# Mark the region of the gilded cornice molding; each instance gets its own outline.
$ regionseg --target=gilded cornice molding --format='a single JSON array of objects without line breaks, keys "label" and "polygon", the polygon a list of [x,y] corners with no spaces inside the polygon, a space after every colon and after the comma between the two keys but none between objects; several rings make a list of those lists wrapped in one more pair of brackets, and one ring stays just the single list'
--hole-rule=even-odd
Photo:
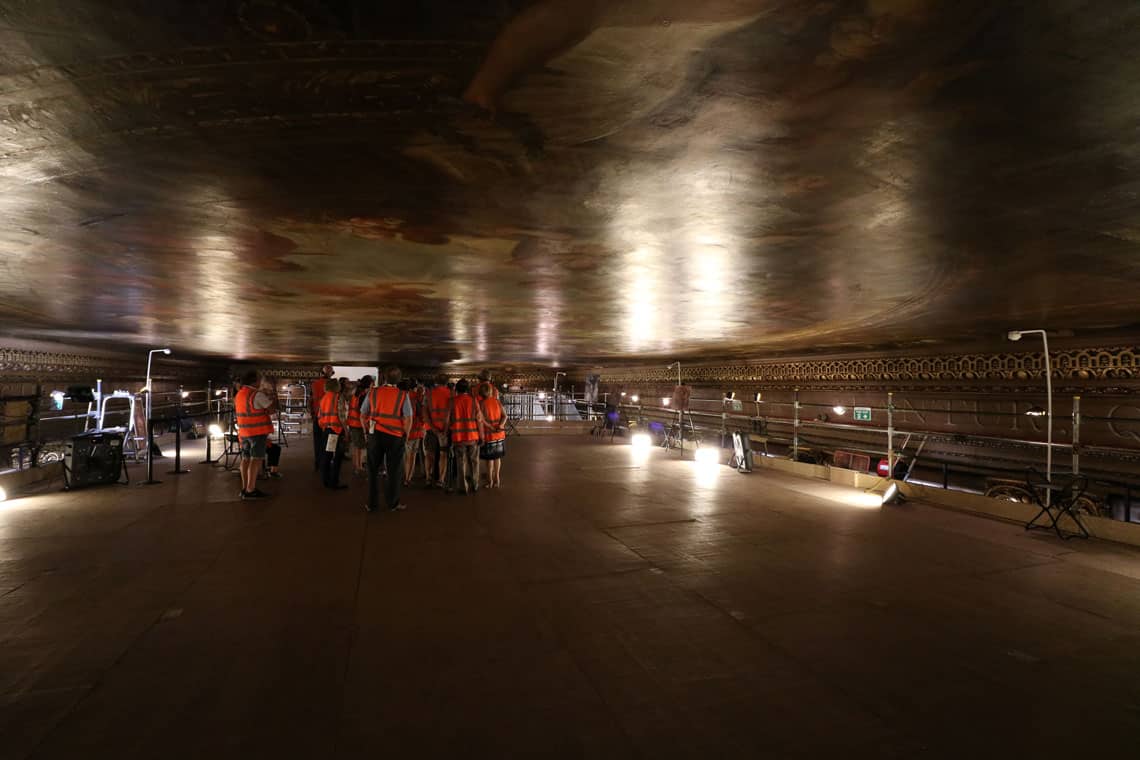
[{"label": "gilded cornice molding", "polygon": [[[1044,380],[1044,365],[1042,352],[1034,352],[824,359],[768,360],[739,364],[683,366],[683,381],[694,384],[724,384],[747,383],[761,385],[844,383],[872,384],[881,388],[883,384],[910,383],[959,385],[991,382],[1000,385]],[[1051,353],[1052,377],[1059,381],[1117,381],[1126,386],[1140,381],[1140,347],[1113,347],[1056,351]],[[630,367],[598,370],[604,383],[647,383],[668,384],[675,381],[676,371],[656,367]]]},{"label": "gilded cornice molding", "polygon": [[[0,376],[9,381],[35,381],[41,379],[73,379],[91,381],[98,378],[124,380],[145,377],[145,355],[137,359],[107,355],[44,351],[5,347],[0,346]],[[155,364],[151,376],[157,379],[200,379],[211,374],[209,368],[198,365],[163,361]]]}]

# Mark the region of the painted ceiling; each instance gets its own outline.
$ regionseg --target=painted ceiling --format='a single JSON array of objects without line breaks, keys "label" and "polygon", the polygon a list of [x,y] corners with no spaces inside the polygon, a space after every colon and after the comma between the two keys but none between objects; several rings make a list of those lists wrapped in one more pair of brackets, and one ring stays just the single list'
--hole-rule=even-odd
[{"label": "painted ceiling", "polygon": [[1109,0],[866,0],[858,2],[746,0],[496,1],[252,0],[174,1],[0,0],[0,335],[124,345],[172,345],[185,352],[270,360],[522,362],[557,365],[605,361],[753,357],[792,352],[908,347],[997,340],[1010,327],[1140,333],[1140,3]]}]

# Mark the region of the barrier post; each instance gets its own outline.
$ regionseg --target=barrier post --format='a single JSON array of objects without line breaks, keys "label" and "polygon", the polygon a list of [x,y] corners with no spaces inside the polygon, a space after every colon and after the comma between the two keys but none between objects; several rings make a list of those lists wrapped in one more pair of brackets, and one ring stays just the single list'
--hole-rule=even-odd
[{"label": "barrier post", "polygon": [[206,408],[205,412],[206,428],[206,458],[199,464],[212,464],[212,437],[210,433],[211,424],[217,423],[211,423],[212,415],[213,397],[212,380],[208,380],[206,392]]},{"label": "barrier post", "polygon": [[794,390],[794,400],[793,445],[793,461],[799,461],[798,457],[799,453],[799,437],[800,423],[799,412],[800,408],[799,395],[799,389],[797,386]]},{"label": "barrier post", "polygon": [[174,469],[167,474],[176,475],[186,474],[190,471],[181,467],[181,443],[183,412],[183,407],[182,386],[179,386],[178,404],[176,412],[175,422],[176,426],[175,451],[175,460]]},{"label": "barrier post", "polygon": [[1074,476],[1079,475],[1080,423],[1080,395],[1073,395],[1072,422],[1072,471]]},{"label": "barrier post", "polygon": [[148,448],[147,465],[147,479],[139,484],[144,486],[158,484],[162,482],[154,479],[153,462],[153,456],[152,456],[154,444],[153,425],[153,420],[148,417],[146,423],[146,444]]},{"label": "barrier post", "polygon": [[888,422],[887,431],[887,448],[888,476],[889,480],[894,478],[894,463],[893,440],[894,431],[893,426],[893,413],[894,409],[893,400],[893,392],[888,392],[887,413]]}]

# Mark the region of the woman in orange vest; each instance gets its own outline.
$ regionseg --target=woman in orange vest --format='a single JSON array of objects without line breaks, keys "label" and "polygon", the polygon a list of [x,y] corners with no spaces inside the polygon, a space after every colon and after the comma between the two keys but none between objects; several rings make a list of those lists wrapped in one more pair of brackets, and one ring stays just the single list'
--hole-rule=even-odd
[{"label": "woman in orange vest", "polygon": [[483,421],[483,443],[480,450],[480,459],[487,461],[487,484],[489,488],[501,488],[501,462],[505,455],[506,421],[505,411],[500,401],[492,395],[492,388],[489,383],[479,387],[481,413]]},{"label": "woman in orange vest", "polygon": [[470,384],[465,380],[461,380],[456,384],[450,427],[452,446],[456,447],[457,489],[462,485],[463,493],[473,493],[478,490],[479,464],[478,455],[482,421],[478,405],[470,392]]},{"label": "woman in orange vest", "polygon": [[348,487],[339,483],[339,476],[344,454],[344,434],[345,428],[340,413],[341,386],[337,380],[329,379],[326,383],[325,391],[320,400],[318,422],[324,434],[324,445],[322,449],[321,475],[323,485],[330,489],[339,490]]},{"label": "woman in orange vest", "polygon": [[360,411],[362,402],[372,385],[373,379],[370,375],[366,375],[359,380],[355,391],[350,399],[346,423],[349,433],[352,451],[353,475],[361,475],[365,474],[364,463],[364,458],[366,450],[366,439],[363,421]]},{"label": "woman in orange vest", "polygon": [[489,370],[484,370],[479,375],[479,381],[475,388],[475,394],[476,399],[482,398],[484,388],[489,389],[490,394],[490,398],[498,399],[499,393],[495,387],[491,379],[491,375]]},{"label": "woman in orange vest", "polygon": [[425,469],[429,487],[434,485],[444,489],[447,472],[448,449],[450,445],[449,430],[453,391],[447,385],[448,380],[446,375],[440,374],[435,379],[435,385],[425,397],[422,412],[422,418],[425,423],[427,432],[424,445],[425,453]]},{"label": "woman in orange vest", "polygon": [[[405,386],[412,404],[413,412],[412,428],[409,434],[405,451],[404,479],[403,486],[410,486],[414,475],[417,455],[422,451],[426,432],[426,425],[423,420],[423,405],[425,393],[423,386],[418,380],[405,381]],[[425,458],[425,475],[427,474],[426,457]]]},{"label": "woman in orange vest", "polygon": [[257,488],[257,480],[261,464],[266,454],[267,440],[274,430],[271,416],[272,402],[268,395],[258,389],[259,374],[255,371],[251,371],[242,376],[241,381],[242,386],[235,396],[234,407],[241,449],[240,471],[242,479],[242,487],[240,496],[243,500],[261,498],[268,496]]}]

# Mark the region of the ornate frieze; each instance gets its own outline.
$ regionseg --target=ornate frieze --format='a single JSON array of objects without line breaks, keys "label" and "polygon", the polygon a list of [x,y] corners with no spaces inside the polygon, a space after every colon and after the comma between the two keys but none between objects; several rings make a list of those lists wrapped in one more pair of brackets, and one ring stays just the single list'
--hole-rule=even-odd
[{"label": "ornate frieze", "polygon": [[[885,357],[867,357],[792,361],[771,360],[729,365],[695,365],[683,367],[684,382],[698,385],[750,383],[760,385],[839,383],[856,383],[880,387],[884,384],[913,383],[944,383],[949,386],[993,382],[998,385],[1045,380],[1043,354],[1038,352]],[[1140,379],[1140,347],[1114,347],[1056,351],[1051,354],[1052,374],[1055,381],[1118,381],[1125,387]],[[659,367],[629,367],[601,371],[603,383],[646,383],[669,384],[675,382],[675,371]]]},{"label": "ornate frieze", "polygon": [[[0,377],[7,381],[33,382],[46,379],[90,381],[97,378],[114,378],[120,380],[141,379],[145,378],[145,353],[135,360],[104,354],[85,354],[69,352],[39,351],[0,346]],[[152,370],[152,377],[161,380],[196,380],[210,376],[212,368],[200,364],[178,363],[168,361],[156,362]]]}]

